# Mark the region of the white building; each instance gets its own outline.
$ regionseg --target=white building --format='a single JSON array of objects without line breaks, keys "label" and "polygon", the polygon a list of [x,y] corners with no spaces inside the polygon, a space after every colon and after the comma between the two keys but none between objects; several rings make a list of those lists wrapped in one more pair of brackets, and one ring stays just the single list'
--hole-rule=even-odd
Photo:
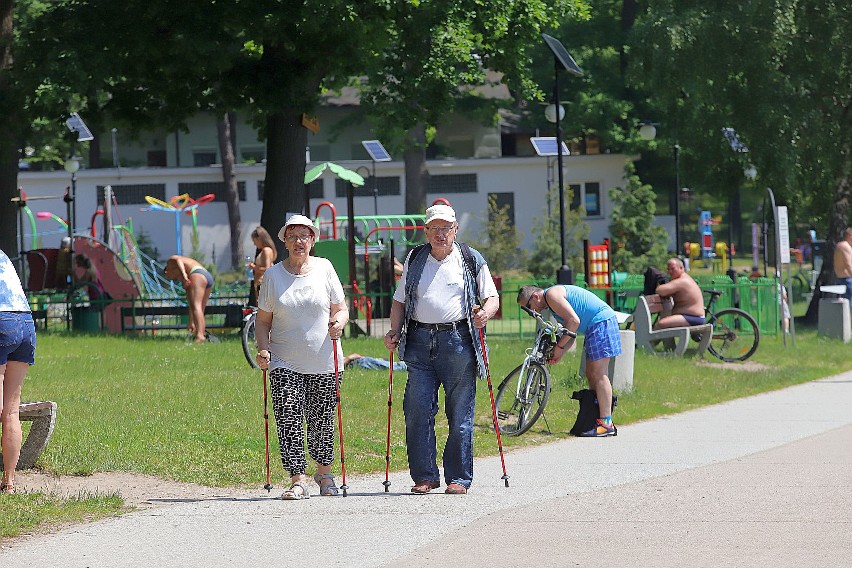
[{"label": "white building", "polygon": [[[227,271],[230,257],[227,211],[221,196],[223,186],[214,118],[201,115],[189,122],[190,133],[149,133],[130,141],[119,138],[120,162],[128,167],[82,169],[76,173],[76,202],[77,230],[88,230],[94,215],[97,236],[102,237],[102,217],[95,216],[103,197],[103,186],[112,186],[118,204],[112,223],[126,225],[131,218],[135,235],[147,234],[162,259],[177,252],[174,213],[147,210],[146,195],[167,202],[173,197],[187,193],[196,198],[213,192],[218,198],[197,208],[200,247],[209,261],[215,258],[218,269]],[[556,184],[555,168],[544,158],[535,156],[528,138],[531,133],[501,134],[500,126],[484,127],[459,117],[442,127],[426,163],[431,176],[427,204],[442,196],[457,210],[462,233],[476,234],[487,221],[488,195],[497,194],[500,204],[510,204],[510,212],[527,248],[533,246],[532,226],[546,213],[548,183]],[[625,161],[633,158],[622,154],[586,153],[564,158],[564,183],[579,192],[578,200],[586,206],[591,241],[596,244],[607,237],[611,205],[609,189],[623,185]],[[240,207],[245,251],[251,250],[250,232],[258,225],[262,206],[265,146],[250,127],[241,121],[236,128],[237,179],[240,187]],[[344,107],[324,107],[318,115],[323,128],[318,135],[309,134],[310,166],[329,160],[366,175],[374,169],[360,142],[375,137],[366,125],[353,127],[334,140],[322,131],[345,115]],[[354,215],[400,214],[404,212],[405,178],[402,160],[374,164],[380,197],[375,201],[371,184],[355,190]],[[66,203],[61,199],[71,181],[67,172],[20,172],[19,183],[28,197],[56,196],[56,199],[32,200],[27,205],[35,212],[48,212],[66,218]],[[339,216],[347,216],[345,190],[329,171],[309,187],[311,218],[322,201],[332,202]],[[43,246],[57,246],[63,232],[56,221],[47,218],[36,220]],[[179,215],[183,254],[189,254],[193,218]],[[112,147],[105,136],[101,143],[104,163],[112,163]],[[663,216],[656,221],[673,233],[673,217]],[[28,222],[24,224],[25,236],[31,233]],[[24,247],[31,248],[30,239],[25,239]]]}]

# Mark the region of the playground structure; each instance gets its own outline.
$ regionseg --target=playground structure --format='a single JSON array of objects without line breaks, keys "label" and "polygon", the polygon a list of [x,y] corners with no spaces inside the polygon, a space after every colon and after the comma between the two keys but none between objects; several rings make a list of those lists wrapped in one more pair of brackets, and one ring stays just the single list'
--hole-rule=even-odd
[{"label": "playground structure", "polygon": [[199,207],[214,200],[215,194],[208,194],[194,200],[190,195],[185,193],[171,198],[168,203],[151,196],[145,196],[145,200],[149,203],[149,207],[140,209],[140,211],[156,211],[170,213],[174,215],[176,245],[176,250],[178,255],[183,255],[181,234],[180,215],[183,213],[192,217],[192,229],[193,239],[197,238],[198,231],[197,220],[197,211]]},{"label": "playground structure", "polygon": [[[362,331],[370,335],[373,319],[377,317],[388,317],[394,280],[393,263],[398,247],[403,251],[423,242],[425,215],[377,215],[346,217],[337,217],[335,205],[326,201],[318,205],[314,214],[314,222],[320,229],[320,237],[315,246],[315,254],[329,259],[342,280],[351,291],[356,319],[364,318],[366,328],[362,330],[354,323],[352,329],[354,333]],[[370,256],[380,258],[374,279],[371,273]],[[320,213],[327,208],[331,218],[322,217]]]},{"label": "playground structure", "polygon": [[716,242],[713,233],[712,227],[721,223],[721,217],[712,217],[710,211],[704,210],[699,213],[698,227],[700,238],[700,243],[684,242],[684,253],[690,264],[695,265],[710,266],[714,273],[725,273],[728,268],[730,250],[728,244],[723,242]]},{"label": "playground structure", "polygon": [[[24,189],[19,189],[19,197],[13,200],[19,207],[20,266],[22,279],[34,310],[45,313],[44,320],[62,320],[67,328],[88,331],[105,330],[116,333],[122,330],[120,308],[142,302],[166,303],[183,306],[183,289],[163,277],[163,265],[141,251],[134,235],[132,219],[112,221],[118,214],[112,188],[107,185],[104,190],[104,205],[93,212],[88,231],[71,228],[67,220],[49,212],[32,212]],[[188,195],[176,196],[168,206],[178,214],[185,213],[193,216],[193,229],[197,230],[197,208],[215,197],[211,194],[194,201]],[[97,282],[79,281],[75,268],[75,258],[81,254],[90,261],[97,277]],[[43,237],[57,235],[70,236],[71,245],[67,248],[43,247]],[[54,220],[61,230],[39,232],[37,220]],[[29,199],[64,199],[68,204],[70,200],[66,192],[65,196],[42,197]],[[166,209],[161,203],[153,203],[151,207]],[[103,230],[98,232],[99,219],[103,219]],[[29,221],[30,234],[26,234],[25,220]],[[25,247],[28,236],[30,247]]]}]

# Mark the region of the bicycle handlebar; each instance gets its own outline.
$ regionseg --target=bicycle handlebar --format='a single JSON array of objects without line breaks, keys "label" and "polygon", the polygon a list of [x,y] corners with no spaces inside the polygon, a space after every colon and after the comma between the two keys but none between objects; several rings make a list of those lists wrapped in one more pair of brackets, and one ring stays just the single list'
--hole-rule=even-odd
[{"label": "bicycle handlebar", "polygon": [[564,327],[558,322],[554,323],[546,320],[537,312],[527,307],[522,305],[521,309],[537,320],[544,326],[551,329],[556,325],[555,331],[561,335],[568,335],[573,338],[577,338],[577,333]]}]

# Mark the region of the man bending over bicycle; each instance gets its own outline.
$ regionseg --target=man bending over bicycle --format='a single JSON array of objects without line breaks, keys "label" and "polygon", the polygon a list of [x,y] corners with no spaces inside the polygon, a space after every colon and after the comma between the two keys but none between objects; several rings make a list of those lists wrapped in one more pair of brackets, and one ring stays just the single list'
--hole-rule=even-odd
[{"label": "man bending over bicycle", "polygon": [[[584,351],[586,376],[589,386],[598,395],[599,417],[594,428],[580,434],[585,437],[604,437],[616,435],[616,428],[612,421],[612,390],[610,380],[607,375],[610,358],[622,354],[619,330],[615,312],[604,302],[588,290],[570,285],[555,285],[544,290],[528,284],[519,290],[517,300],[519,304],[537,312],[549,308],[559,323],[569,330],[585,335]],[[557,364],[576,339],[570,336],[564,336],[558,340],[549,364]]]},{"label": "man bending over bicycle", "polygon": [[667,271],[671,278],[670,282],[658,285],[655,292],[663,298],[671,298],[671,302],[663,305],[666,310],[654,326],[654,329],[695,326],[706,323],[704,303],[702,291],[695,281],[685,270],[683,262],[677,258],[672,258],[667,261]]}]

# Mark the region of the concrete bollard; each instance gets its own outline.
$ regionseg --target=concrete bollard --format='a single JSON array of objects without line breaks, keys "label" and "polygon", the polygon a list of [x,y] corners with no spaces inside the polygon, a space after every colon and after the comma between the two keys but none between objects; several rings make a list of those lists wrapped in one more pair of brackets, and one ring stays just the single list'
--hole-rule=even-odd
[{"label": "concrete bollard", "polygon": [[818,334],[835,339],[839,339],[845,343],[849,343],[852,338],[852,321],[850,321],[850,307],[847,298],[824,298],[819,301],[818,318]]}]

